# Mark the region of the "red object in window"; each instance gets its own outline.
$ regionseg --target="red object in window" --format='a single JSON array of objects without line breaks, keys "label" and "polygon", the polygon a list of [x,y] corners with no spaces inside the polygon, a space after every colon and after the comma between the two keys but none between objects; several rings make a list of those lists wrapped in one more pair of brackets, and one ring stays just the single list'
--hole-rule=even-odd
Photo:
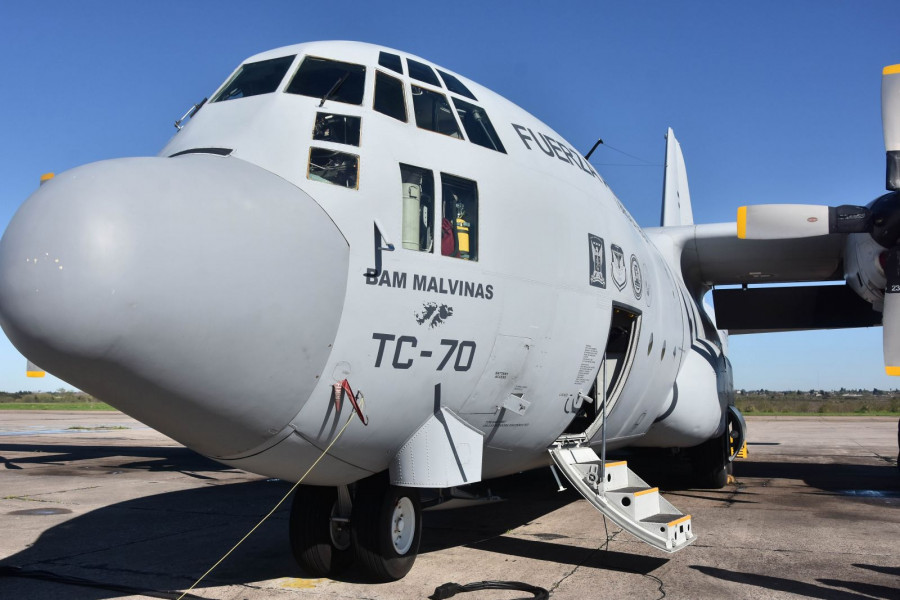
[{"label": "red object in window", "polygon": [[445,218],[442,221],[441,243],[442,249],[442,255],[447,256],[453,256],[455,252],[455,246],[454,235],[451,222]]}]

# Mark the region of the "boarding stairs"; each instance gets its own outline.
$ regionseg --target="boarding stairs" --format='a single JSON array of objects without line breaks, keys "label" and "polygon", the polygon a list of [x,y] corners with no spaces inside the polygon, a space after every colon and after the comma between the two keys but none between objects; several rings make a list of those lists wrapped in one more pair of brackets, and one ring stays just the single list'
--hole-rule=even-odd
[{"label": "boarding stairs", "polygon": [[571,483],[597,510],[637,538],[661,550],[671,553],[681,549],[697,540],[692,529],[691,517],[682,513],[660,495],[658,488],[650,486],[629,469],[626,462],[604,462],[587,443],[584,435],[576,436],[568,435],[560,438],[548,449],[553,460]]}]

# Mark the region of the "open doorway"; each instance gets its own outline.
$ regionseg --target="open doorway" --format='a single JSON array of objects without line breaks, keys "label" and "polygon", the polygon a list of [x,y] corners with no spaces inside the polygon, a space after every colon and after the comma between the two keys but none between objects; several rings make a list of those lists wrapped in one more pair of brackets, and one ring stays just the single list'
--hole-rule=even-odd
[{"label": "open doorway", "polygon": [[641,314],[639,310],[613,302],[609,334],[603,361],[593,385],[588,395],[595,401],[589,403],[585,401],[565,432],[567,434],[585,434],[589,440],[598,430],[602,424],[603,393],[605,389],[607,404],[606,412],[609,414],[620,396],[634,359],[636,343],[639,337]]}]

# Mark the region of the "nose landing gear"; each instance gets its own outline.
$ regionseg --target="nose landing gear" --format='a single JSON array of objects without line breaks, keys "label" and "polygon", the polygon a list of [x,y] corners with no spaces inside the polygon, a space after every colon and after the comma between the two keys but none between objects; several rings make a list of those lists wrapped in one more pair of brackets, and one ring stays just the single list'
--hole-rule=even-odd
[{"label": "nose landing gear", "polygon": [[418,489],[389,485],[386,472],[368,478],[355,484],[352,496],[352,509],[349,520],[343,515],[348,507],[341,501],[337,488],[325,487],[300,486],[295,495],[291,511],[290,528],[291,545],[295,559],[304,569],[317,576],[333,577],[349,566],[354,559],[372,579],[383,582],[401,579],[411,570],[419,549],[422,525],[421,506]]}]

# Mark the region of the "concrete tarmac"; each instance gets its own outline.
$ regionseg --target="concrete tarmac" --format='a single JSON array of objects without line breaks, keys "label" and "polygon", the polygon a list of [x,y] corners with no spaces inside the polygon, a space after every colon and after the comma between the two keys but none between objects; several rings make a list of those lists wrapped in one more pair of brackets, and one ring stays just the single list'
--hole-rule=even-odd
[{"label": "concrete tarmac", "polygon": [[[735,463],[736,482],[721,490],[686,489],[679,482],[685,467],[645,457],[629,457],[630,464],[678,508],[692,515],[698,542],[673,555],[655,551],[608,522],[572,490],[559,493],[548,468],[491,482],[491,491],[507,501],[479,507],[425,513],[422,550],[410,575],[397,583],[372,585],[353,567],[338,581],[308,578],[292,560],[287,534],[288,501],[191,593],[196,597],[234,600],[270,598],[351,599],[424,599],[445,582],[467,583],[484,580],[518,580],[550,590],[553,600],[617,598],[783,598],[900,599],[900,472],[897,468],[897,419],[857,417],[750,417],[749,458]],[[290,486],[224,466],[204,458],[120,413],[0,411],[0,598],[95,600],[113,598],[178,597],[166,593],[185,590],[273,507]],[[506,600],[529,596],[523,592],[483,591],[456,595],[463,600]]]}]

